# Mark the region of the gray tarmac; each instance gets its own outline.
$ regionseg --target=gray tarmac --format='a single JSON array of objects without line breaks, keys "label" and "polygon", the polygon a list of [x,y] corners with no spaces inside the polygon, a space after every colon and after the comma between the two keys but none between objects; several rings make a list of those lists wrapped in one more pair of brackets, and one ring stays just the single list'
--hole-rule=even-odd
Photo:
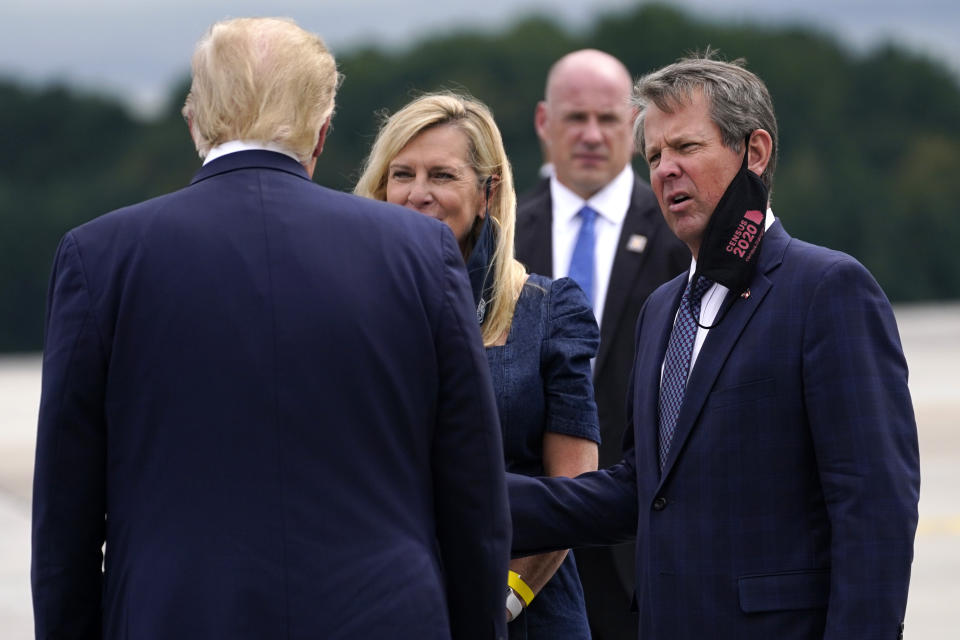
[{"label": "gray tarmac", "polygon": [[[957,371],[960,360],[960,303],[897,307],[895,310],[911,375],[910,381],[919,433],[922,481],[920,511],[912,579],[906,617],[905,638],[919,640],[954,640],[960,637],[960,511],[960,376]],[[0,356],[0,636],[7,640],[26,640],[34,636],[29,581],[30,535],[30,502],[37,408],[40,394],[40,357],[36,354]]]}]

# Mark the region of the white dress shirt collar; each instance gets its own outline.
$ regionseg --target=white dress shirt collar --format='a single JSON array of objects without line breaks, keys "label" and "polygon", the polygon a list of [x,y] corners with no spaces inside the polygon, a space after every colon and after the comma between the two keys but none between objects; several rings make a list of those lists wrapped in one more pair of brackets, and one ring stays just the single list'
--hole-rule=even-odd
[{"label": "white dress shirt collar", "polygon": [[550,179],[550,185],[554,220],[566,223],[576,216],[584,205],[588,205],[608,221],[619,227],[625,218],[632,197],[634,176],[632,166],[628,163],[616,177],[586,201],[559,181],[554,172]]},{"label": "white dress shirt collar", "polygon": [[233,153],[250,150],[262,150],[280,153],[294,159],[300,165],[300,160],[293,153],[279,145],[272,143],[265,143],[253,141],[249,141],[233,140],[213,147],[208,153],[204,159],[203,164],[205,165],[220,157]]}]

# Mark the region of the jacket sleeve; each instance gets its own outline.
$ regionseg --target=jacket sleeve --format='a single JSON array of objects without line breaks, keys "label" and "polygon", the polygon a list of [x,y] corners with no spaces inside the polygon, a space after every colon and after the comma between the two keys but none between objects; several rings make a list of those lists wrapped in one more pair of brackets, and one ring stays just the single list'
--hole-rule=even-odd
[{"label": "jacket sleeve", "polygon": [[904,617],[918,515],[919,461],[916,425],[907,383],[907,368],[892,310],[884,294],[870,274],[856,261],[845,256],[827,269],[812,297],[803,343],[804,392],[822,488],[831,526],[831,581],[825,638],[893,638]]},{"label": "jacket sleeve", "polygon": [[444,226],[442,230],[443,270],[443,300],[435,336],[440,382],[437,420],[432,451],[437,534],[445,576],[452,637],[469,639],[506,638],[506,625],[504,605],[510,542],[510,523],[505,486],[503,455],[499,421],[490,375],[473,307],[471,292],[462,257],[451,232]]},{"label": "jacket sleeve", "polygon": [[101,621],[102,547],[105,540],[105,442],[104,393],[107,364],[76,239],[68,234],[57,249],[48,295],[40,409],[38,427],[33,496],[32,563],[31,572],[36,638],[100,638]]},{"label": "jacket sleeve", "polygon": [[541,347],[541,369],[546,397],[546,413],[545,430],[600,443],[600,433],[591,372],[591,359],[596,357],[599,344],[599,331],[591,306],[579,286],[571,278],[562,278],[552,282],[544,298],[548,310],[545,316],[545,338]]},{"label": "jacket sleeve", "polygon": [[[556,477],[544,478],[508,473],[507,480],[513,528],[513,554],[520,556],[562,549],[593,546],[605,546],[633,540],[637,533],[638,508],[635,446],[632,403],[628,403],[622,460],[612,467],[582,474],[574,478]],[[627,388],[633,389],[633,374]]]}]

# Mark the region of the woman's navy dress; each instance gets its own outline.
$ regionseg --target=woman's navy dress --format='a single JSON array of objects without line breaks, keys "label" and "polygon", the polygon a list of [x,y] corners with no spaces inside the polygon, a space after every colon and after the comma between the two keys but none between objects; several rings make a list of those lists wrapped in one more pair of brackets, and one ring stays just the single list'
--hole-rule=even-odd
[{"label": "woman's navy dress", "polygon": [[[595,356],[599,342],[599,331],[590,305],[581,289],[569,277],[553,281],[532,273],[519,296],[506,345],[486,348],[494,386],[503,434],[506,467],[508,471],[534,476],[544,474],[542,450],[544,432],[552,432],[599,441],[600,435],[590,373],[590,360]],[[511,639],[548,640],[590,639],[582,589],[571,552],[556,573],[522,614],[508,625]]]}]

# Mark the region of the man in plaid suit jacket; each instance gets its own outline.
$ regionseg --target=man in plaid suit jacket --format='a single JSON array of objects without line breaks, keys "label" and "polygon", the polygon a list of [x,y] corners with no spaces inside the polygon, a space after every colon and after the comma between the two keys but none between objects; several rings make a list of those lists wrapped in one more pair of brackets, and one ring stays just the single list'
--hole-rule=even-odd
[{"label": "man in plaid suit jacket", "polygon": [[[728,639],[733,640],[892,639],[902,635],[917,517],[919,469],[916,427],[907,382],[907,368],[890,304],[871,274],[851,256],[792,239],[770,208],[751,212],[766,230],[747,289],[737,292],[715,283],[704,296],[696,334],[689,375],[671,439],[660,435],[661,378],[668,344],[690,274],[684,274],[660,287],[649,298],[639,317],[624,459],[614,467],[571,479],[509,478],[515,552],[604,544],[636,536],[636,599],[642,640]],[[707,57],[686,59],[643,77],[634,88],[634,101],[640,110],[637,138],[651,169],[651,185],[670,228],[691,249],[694,273],[707,226],[729,185],[753,172],[770,189],[776,158],[776,122],[769,93],[759,78],[739,65]],[[663,462],[657,449],[666,443]]]}]

